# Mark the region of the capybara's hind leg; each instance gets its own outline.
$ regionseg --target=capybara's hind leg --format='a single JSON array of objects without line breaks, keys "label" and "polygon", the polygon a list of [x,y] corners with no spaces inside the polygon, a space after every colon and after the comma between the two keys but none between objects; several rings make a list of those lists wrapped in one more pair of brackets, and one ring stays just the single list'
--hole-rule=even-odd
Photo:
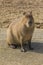
[{"label": "capybara's hind leg", "polygon": [[28,41],[29,50],[33,50],[32,46],[31,45],[31,39],[29,40]]},{"label": "capybara's hind leg", "polygon": [[17,45],[13,44],[7,44],[11,47],[9,48],[13,48],[13,49],[17,48]]}]

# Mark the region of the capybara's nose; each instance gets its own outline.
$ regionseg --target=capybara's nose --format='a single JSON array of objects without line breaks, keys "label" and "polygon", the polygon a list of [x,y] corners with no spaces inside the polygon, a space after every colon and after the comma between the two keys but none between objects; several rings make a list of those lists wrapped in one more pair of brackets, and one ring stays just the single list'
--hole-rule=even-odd
[{"label": "capybara's nose", "polygon": [[29,21],[29,25],[31,26],[32,25],[32,21]]}]

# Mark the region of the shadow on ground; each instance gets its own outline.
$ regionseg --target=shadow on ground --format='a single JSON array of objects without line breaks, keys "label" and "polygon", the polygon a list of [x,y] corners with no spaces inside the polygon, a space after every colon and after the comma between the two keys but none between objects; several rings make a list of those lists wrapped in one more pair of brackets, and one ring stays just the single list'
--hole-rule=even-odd
[{"label": "shadow on ground", "polygon": [[[39,53],[43,54],[43,43],[37,42],[32,42],[31,45],[34,49],[33,50],[29,50],[28,44],[25,45],[25,47],[27,51],[28,52],[32,52]],[[0,41],[0,48],[6,49],[10,48],[10,46],[9,48],[5,41]],[[17,49],[17,51],[21,49],[20,48],[20,46],[15,49],[14,48],[15,52]],[[11,49],[12,49],[12,48],[11,47]],[[20,51],[20,52],[21,52],[22,51]]]},{"label": "shadow on ground", "polygon": [[[32,42],[31,47],[32,45],[33,50],[29,50],[28,45],[25,45],[25,47],[28,53],[29,52],[41,53],[43,54],[43,43],[37,42]],[[19,49],[20,49],[20,47],[16,48]]]},{"label": "shadow on ground", "polygon": [[32,52],[41,53],[43,53],[43,43],[37,42],[32,42],[32,48],[33,46],[34,50],[32,50]]}]

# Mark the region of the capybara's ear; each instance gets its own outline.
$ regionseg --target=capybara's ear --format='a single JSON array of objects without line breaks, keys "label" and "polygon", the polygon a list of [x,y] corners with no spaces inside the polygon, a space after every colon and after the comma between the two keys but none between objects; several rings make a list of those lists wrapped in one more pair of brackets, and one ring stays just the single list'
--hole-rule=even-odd
[{"label": "capybara's ear", "polygon": [[23,15],[26,15],[26,12],[23,12]]},{"label": "capybara's ear", "polygon": [[32,15],[32,11],[30,11],[30,15]]}]

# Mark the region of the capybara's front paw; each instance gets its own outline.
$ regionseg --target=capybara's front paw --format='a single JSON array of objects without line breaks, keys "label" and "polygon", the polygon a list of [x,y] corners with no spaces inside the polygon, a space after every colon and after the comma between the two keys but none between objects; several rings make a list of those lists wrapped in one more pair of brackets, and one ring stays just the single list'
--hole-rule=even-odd
[{"label": "capybara's front paw", "polygon": [[26,52],[26,50],[22,48],[21,47],[21,52]]}]

